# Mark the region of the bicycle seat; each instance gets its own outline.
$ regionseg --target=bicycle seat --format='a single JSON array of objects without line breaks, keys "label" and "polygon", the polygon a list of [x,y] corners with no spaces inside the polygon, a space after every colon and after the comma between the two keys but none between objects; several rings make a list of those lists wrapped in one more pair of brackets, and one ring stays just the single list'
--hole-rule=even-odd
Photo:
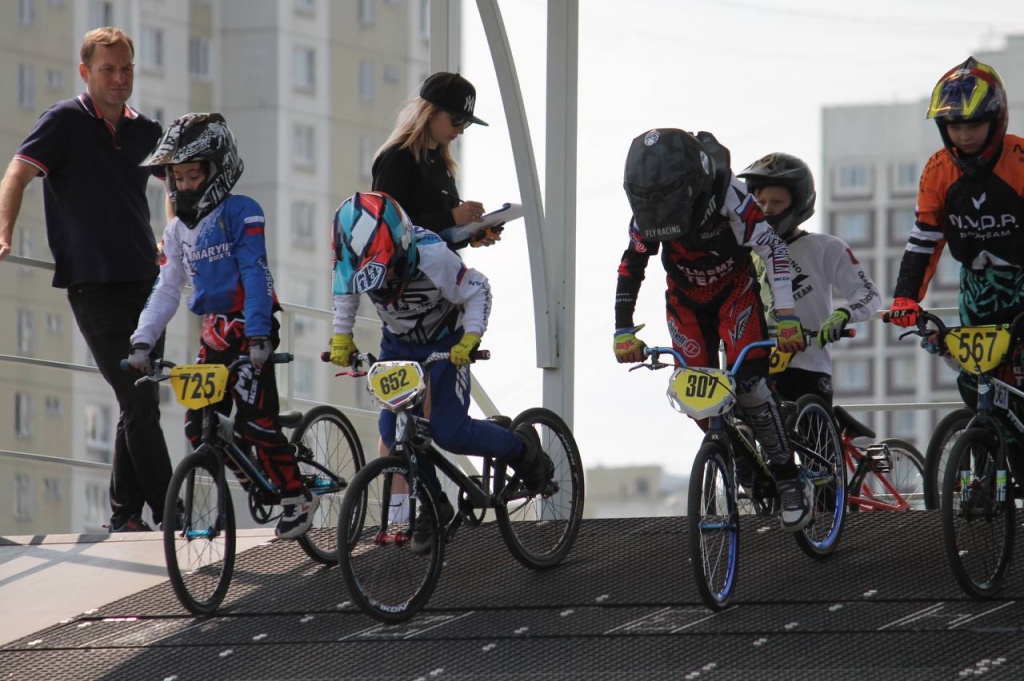
[{"label": "bicycle seat", "polygon": [[833,412],[842,432],[849,434],[851,438],[865,437],[871,439],[875,438],[876,434],[871,428],[858,421],[844,409],[839,406],[833,406]]},{"label": "bicycle seat", "polygon": [[296,410],[289,410],[278,414],[277,422],[281,427],[288,428],[294,428],[298,426],[303,417],[303,412]]}]

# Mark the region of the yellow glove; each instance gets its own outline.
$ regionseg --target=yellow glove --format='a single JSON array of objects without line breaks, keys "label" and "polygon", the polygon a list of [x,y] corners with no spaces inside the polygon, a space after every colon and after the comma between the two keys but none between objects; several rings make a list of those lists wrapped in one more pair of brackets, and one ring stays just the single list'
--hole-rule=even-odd
[{"label": "yellow glove", "polygon": [[645,325],[641,324],[636,326],[616,330],[614,335],[613,348],[616,358],[619,363],[635,363],[644,361],[644,349],[647,345],[634,335],[641,330]]},{"label": "yellow glove", "polygon": [[450,361],[457,366],[461,366],[468,365],[472,361],[471,356],[472,352],[478,347],[481,339],[480,335],[473,333],[464,333],[460,341],[451,348],[450,353]]},{"label": "yellow glove", "polygon": [[350,332],[349,334],[334,334],[331,339],[330,346],[330,360],[333,364],[344,367],[350,366],[352,362],[352,355],[359,351],[353,340],[353,336]]}]

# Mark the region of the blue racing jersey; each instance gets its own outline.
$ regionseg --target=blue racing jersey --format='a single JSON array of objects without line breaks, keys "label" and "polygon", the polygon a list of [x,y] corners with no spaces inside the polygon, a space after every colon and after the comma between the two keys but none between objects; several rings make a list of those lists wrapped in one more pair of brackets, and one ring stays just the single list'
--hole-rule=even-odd
[{"label": "blue racing jersey", "polygon": [[194,288],[187,307],[197,315],[243,312],[245,319],[247,337],[270,336],[273,312],[278,304],[268,263],[264,236],[265,216],[259,204],[248,196],[230,195],[192,230],[176,217],[166,226],[161,243],[160,274],[130,342],[153,345],[177,310],[182,290],[187,283]]}]

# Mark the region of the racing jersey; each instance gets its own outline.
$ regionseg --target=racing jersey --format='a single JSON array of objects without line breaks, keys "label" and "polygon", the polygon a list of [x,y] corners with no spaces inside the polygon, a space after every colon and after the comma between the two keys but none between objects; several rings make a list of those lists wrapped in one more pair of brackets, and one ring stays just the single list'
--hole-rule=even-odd
[{"label": "racing jersey", "polygon": [[953,257],[967,270],[983,270],[991,267],[1021,269],[1024,265],[1024,138],[1006,134],[1000,155],[991,171],[967,177],[954,163],[945,148],[932,155],[922,173],[916,209],[916,224],[910,233],[893,296],[923,300],[943,248],[947,244]]},{"label": "racing jersey", "polygon": [[[864,321],[881,307],[882,299],[872,280],[844,241],[832,235],[799,231],[787,242],[792,260],[791,267],[792,294],[796,311],[805,329],[818,330],[835,308],[834,295],[845,301],[839,306],[850,313],[849,324]],[[832,373],[830,343],[821,349],[816,342],[809,342],[804,350],[793,354],[788,367],[828,374]],[[770,288],[762,285],[761,292],[770,328],[774,329],[776,325],[775,313],[776,305]],[[765,267],[758,257],[755,261],[759,275],[763,280]]]},{"label": "racing jersey", "polygon": [[153,345],[177,310],[182,289],[188,283],[194,288],[187,306],[196,315],[240,312],[244,313],[247,337],[271,336],[272,314],[278,304],[268,263],[264,238],[265,220],[263,210],[255,200],[243,195],[230,195],[192,230],[176,217],[165,228],[161,244],[160,273],[130,342]]},{"label": "racing jersey", "polygon": [[630,223],[630,242],[619,264],[615,308],[616,329],[632,327],[636,301],[649,259],[660,250],[670,289],[681,289],[683,297],[704,297],[721,286],[727,273],[746,267],[755,277],[750,255],[752,249],[767,265],[767,281],[779,308],[793,308],[793,295],[790,280],[790,255],[787,247],[765,220],[764,215],[743,183],[732,175],[721,202],[722,208],[699,232],[663,242],[643,241],[634,218]]},{"label": "racing jersey", "polygon": [[[450,250],[445,242],[433,232],[415,226],[415,237],[419,261],[415,271],[399,296],[391,302],[383,302],[378,296],[368,295],[386,330],[404,341],[420,344],[429,344],[446,337],[461,326],[465,333],[474,333],[482,336],[486,329],[492,306],[492,296],[488,280],[483,274],[466,266],[459,256]],[[352,333],[360,298],[358,293],[350,293],[349,282],[340,274],[340,259],[335,265],[334,287],[334,333]]]}]

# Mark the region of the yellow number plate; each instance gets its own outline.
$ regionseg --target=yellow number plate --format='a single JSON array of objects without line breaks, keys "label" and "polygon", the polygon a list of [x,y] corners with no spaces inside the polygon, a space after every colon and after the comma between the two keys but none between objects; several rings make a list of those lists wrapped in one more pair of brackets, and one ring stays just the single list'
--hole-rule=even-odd
[{"label": "yellow number plate", "polygon": [[788,367],[794,353],[790,352],[781,352],[776,347],[772,347],[769,362],[769,373],[774,374],[784,372]]},{"label": "yellow number plate", "polygon": [[221,401],[224,397],[229,375],[228,368],[221,364],[196,364],[194,365],[178,365],[170,369],[170,380],[177,401],[184,406],[191,409],[198,409]]},{"label": "yellow number plate", "polygon": [[1010,334],[1008,325],[988,325],[975,327],[953,327],[945,338],[946,345],[953,358],[967,371],[975,374],[989,372],[1001,363],[1010,347]]},{"label": "yellow number plate", "polygon": [[709,368],[677,368],[673,374],[668,391],[669,401],[676,410],[697,419],[724,414],[736,404],[734,379],[724,370]]},{"label": "yellow number plate", "polygon": [[368,389],[377,404],[383,408],[394,410],[401,408],[419,396],[425,389],[425,384],[421,367],[417,362],[407,361],[393,361],[391,362],[379,362],[373,365],[368,373]]}]

